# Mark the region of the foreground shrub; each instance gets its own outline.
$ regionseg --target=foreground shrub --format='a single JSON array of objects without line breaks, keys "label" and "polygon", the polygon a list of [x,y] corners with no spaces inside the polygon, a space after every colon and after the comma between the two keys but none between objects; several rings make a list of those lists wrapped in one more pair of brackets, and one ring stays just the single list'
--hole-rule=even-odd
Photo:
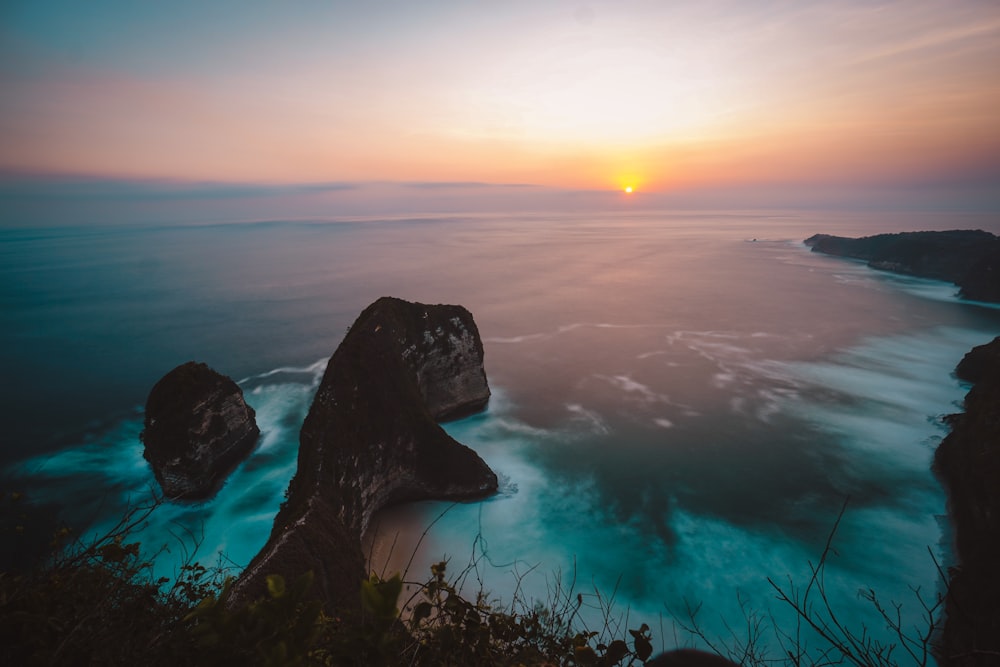
[{"label": "foreground shrub", "polygon": [[[289,583],[277,575],[267,577],[267,595],[247,605],[233,605],[230,599],[231,584],[220,568],[209,569],[189,561],[174,581],[153,577],[152,558],[144,558],[132,535],[155,508],[156,504],[132,510],[106,534],[86,542],[71,540],[69,530],[60,528],[50,545],[50,555],[25,572],[0,572],[0,665],[182,665],[343,666],[461,666],[632,667],[648,663],[653,653],[653,637],[647,624],[633,629],[612,614],[611,602],[596,594],[605,621],[599,632],[589,629],[579,615],[585,597],[559,585],[546,603],[514,601],[506,608],[481,589],[474,597],[462,592],[468,569],[449,579],[446,561],[434,564],[427,582],[407,585],[399,575],[385,578],[374,575],[359,584],[360,614],[330,617],[310,595],[311,574]],[[927,629],[910,637],[901,625],[898,605],[883,605],[870,589],[861,593],[876,609],[899,641],[880,643],[863,627],[855,631],[832,610],[824,584],[824,572],[836,526],[805,588],[771,582],[778,599],[795,610],[799,622],[795,628],[778,628],[757,610],[747,610],[746,633],[719,644],[697,626],[696,610],[675,624],[693,640],[742,665],[859,665],[933,664],[932,647],[941,595],[926,601],[915,591],[926,616]],[[768,655],[764,632],[773,632],[781,652],[777,657]],[[18,539],[16,521],[8,538]],[[414,592],[404,600],[406,586]]]},{"label": "foreground shrub", "polygon": [[[212,574],[198,564],[185,564],[175,582],[153,578],[151,561],[141,557],[138,543],[129,541],[129,536],[155,508],[155,504],[130,510],[109,532],[87,543],[72,539],[68,528],[59,529],[50,544],[49,555],[26,572],[0,572],[0,663],[8,665],[111,664],[190,664],[193,660],[188,643],[176,641],[182,630],[184,612],[214,589]],[[17,525],[7,539],[17,539]]]}]

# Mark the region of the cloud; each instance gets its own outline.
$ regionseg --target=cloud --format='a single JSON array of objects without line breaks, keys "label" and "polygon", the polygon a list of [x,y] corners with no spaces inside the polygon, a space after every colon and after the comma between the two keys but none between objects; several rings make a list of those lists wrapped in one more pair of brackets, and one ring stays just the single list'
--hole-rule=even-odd
[{"label": "cloud", "polygon": [[1000,20],[984,23],[977,22],[955,26],[948,26],[909,36],[896,42],[888,42],[877,49],[863,54],[853,60],[852,64],[865,64],[880,60],[914,55],[919,52],[946,47],[953,53],[957,49],[976,48],[972,41],[979,38],[995,39],[1000,31]]},{"label": "cloud", "polygon": [[86,200],[113,199],[131,201],[156,200],[192,200],[237,199],[302,195],[359,189],[359,184],[346,182],[283,184],[231,183],[215,182],[190,182],[167,180],[144,180],[112,179],[66,176],[47,176],[6,172],[0,172],[0,198],[14,198],[81,199]]},{"label": "cloud", "polygon": [[432,182],[428,181],[426,182],[411,182],[391,183],[391,185],[395,185],[406,188],[411,188],[425,190],[432,190],[455,189],[460,190],[486,188],[494,189],[501,188],[536,188],[540,186],[527,183],[494,183],[471,181],[452,181]]}]

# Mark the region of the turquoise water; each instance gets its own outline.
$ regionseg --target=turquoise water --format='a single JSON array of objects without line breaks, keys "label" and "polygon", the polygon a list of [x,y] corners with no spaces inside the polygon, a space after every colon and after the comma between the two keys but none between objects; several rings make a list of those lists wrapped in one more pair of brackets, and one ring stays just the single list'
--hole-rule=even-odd
[{"label": "turquoise water", "polygon": [[743,624],[741,602],[791,624],[789,611],[776,603],[768,579],[804,584],[847,500],[828,568],[828,589],[846,617],[882,631],[857,589],[870,586],[885,598],[903,602],[907,623],[920,622],[910,587],[938,591],[935,561],[949,558],[944,496],[929,468],[934,447],[945,432],[939,417],[958,410],[965,389],[950,373],[965,351],[1000,334],[1000,309],[957,301],[950,286],[871,271],[860,264],[811,254],[800,240],[818,232],[856,235],[888,231],[999,226],[995,219],[831,214],[830,213],[457,216],[415,219],[0,231],[4,426],[5,475],[39,502],[61,506],[64,518],[100,530],[130,502],[142,502],[155,484],[138,441],[145,396],[156,380],[176,364],[198,359],[239,380],[263,430],[259,447],[210,502],[161,506],[141,536],[163,574],[172,574],[197,542],[199,560],[241,568],[263,544],[296,463],[297,433],[330,353],[364,305],[385,294],[425,302],[462,303],[473,312],[483,336],[493,397],[487,412],[446,426],[456,438],[478,450],[503,480],[497,497],[469,504],[420,503],[383,512],[372,545],[373,567],[425,578],[429,564],[448,556],[455,572],[474,562],[468,585],[483,585],[505,602],[549,597],[557,579],[585,595],[584,618],[598,624],[601,602],[611,597],[634,626],[647,621],[668,645],[691,640],[671,619],[700,604],[698,621],[717,637]]}]

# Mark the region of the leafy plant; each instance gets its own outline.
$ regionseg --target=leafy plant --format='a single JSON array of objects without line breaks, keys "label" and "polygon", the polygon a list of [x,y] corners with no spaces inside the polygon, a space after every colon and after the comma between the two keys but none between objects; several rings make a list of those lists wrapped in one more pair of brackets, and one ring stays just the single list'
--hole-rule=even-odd
[{"label": "leafy plant", "polygon": [[[502,608],[481,591],[471,600],[464,596],[446,576],[447,562],[443,561],[431,566],[431,579],[420,586],[418,594],[406,605],[411,610],[406,625],[412,638],[401,654],[407,664],[430,665],[582,665],[598,667],[641,664],[653,653],[650,630],[645,624],[638,629],[629,631],[632,637],[631,647],[623,638],[605,644],[600,642],[596,631],[573,630],[572,618],[566,618],[566,609],[557,598],[549,607],[537,603],[528,608],[520,610]],[[570,615],[574,616],[583,599],[581,595]]]},{"label": "leafy plant", "polygon": [[227,579],[218,594],[205,597],[183,620],[187,625],[187,631],[200,651],[199,659],[205,664],[224,665],[261,665],[265,667],[294,666],[308,663],[313,645],[320,632],[320,603],[315,600],[306,600],[306,594],[313,582],[313,574],[308,572],[288,587],[280,575],[270,575],[266,578],[268,595],[248,605],[231,609],[229,603],[233,580]]},{"label": "leafy plant", "polygon": [[29,571],[0,573],[0,661],[4,664],[172,664],[187,662],[186,647],[175,639],[181,631],[181,613],[195,597],[203,597],[212,586],[208,570],[187,564],[174,584],[152,576],[152,559],[143,558],[138,543],[129,539],[157,506],[156,499],[148,505],[132,508],[108,532],[87,542],[74,538],[71,529],[62,526],[53,536],[49,554]]},{"label": "leafy plant", "polygon": [[[517,592],[505,606],[481,588],[472,596],[464,591],[478,560],[450,578],[447,560],[432,565],[428,581],[407,583],[402,576],[372,576],[358,583],[361,614],[328,615],[310,594],[314,576],[306,574],[290,584],[277,574],[267,577],[267,594],[250,604],[236,605],[232,598],[232,579],[188,559],[174,581],[152,577],[152,563],[132,537],[156,506],[155,502],[131,510],[105,534],[84,543],[63,527],[53,536],[50,555],[28,572],[0,572],[0,664],[33,665],[83,664],[324,666],[457,666],[634,667],[648,663],[654,651],[652,631],[646,623],[635,628],[613,611],[615,595],[575,593],[575,577],[566,587],[558,577],[547,602],[527,601]],[[698,606],[687,608],[687,622],[674,621],[695,641],[744,666],[856,664],[860,665],[933,664],[933,637],[943,595],[927,601],[916,591],[928,627],[919,631],[904,629],[898,604],[884,604],[870,588],[862,591],[898,641],[876,642],[864,627],[853,629],[834,608],[826,592],[824,572],[846,503],[805,586],[799,589],[790,579],[785,587],[769,580],[778,598],[796,612],[799,624],[785,629],[740,599],[747,625],[724,640],[708,636],[698,625]],[[580,612],[584,604],[600,613],[604,627],[589,628]],[[772,630],[782,654],[769,657],[763,635]]]}]

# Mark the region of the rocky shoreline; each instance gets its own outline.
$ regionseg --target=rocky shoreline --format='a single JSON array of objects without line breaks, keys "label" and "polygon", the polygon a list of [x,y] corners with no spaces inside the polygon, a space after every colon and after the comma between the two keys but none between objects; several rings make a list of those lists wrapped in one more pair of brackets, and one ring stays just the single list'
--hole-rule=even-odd
[{"label": "rocky shoreline", "polygon": [[975,348],[964,357],[955,371],[958,378],[974,384],[964,399],[964,412],[946,418],[952,430],[936,450],[934,466],[948,493],[948,510],[954,528],[957,563],[950,568],[940,652],[943,663],[950,665],[1000,665],[1000,336],[991,342]]}]

